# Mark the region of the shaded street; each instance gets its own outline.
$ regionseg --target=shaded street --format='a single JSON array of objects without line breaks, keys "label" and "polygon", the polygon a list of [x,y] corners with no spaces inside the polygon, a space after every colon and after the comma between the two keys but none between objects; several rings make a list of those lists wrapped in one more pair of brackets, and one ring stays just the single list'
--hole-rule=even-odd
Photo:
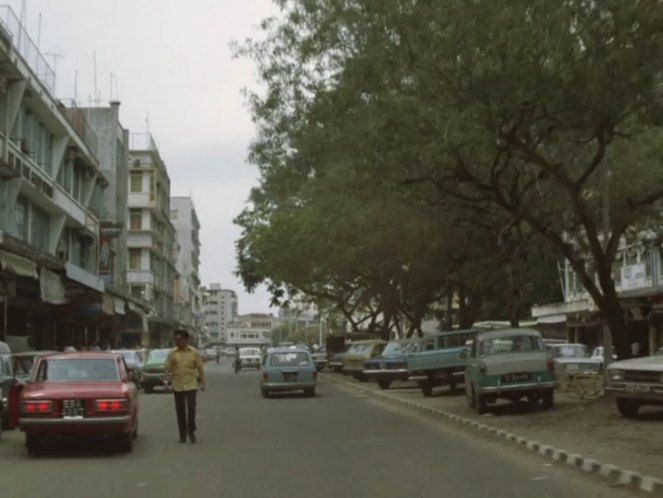
[{"label": "shaded street", "polygon": [[208,391],[199,395],[199,443],[178,445],[172,397],[164,394],[142,395],[140,434],[132,454],[123,454],[102,446],[81,445],[74,447],[56,448],[36,458],[27,458],[21,433],[4,433],[0,448],[2,490],[14,498],[57,497],[163,497],[216,496],[244,498],[263,497],[409,497],[522,497],[579,498],[633,495],[518,451],[450,428],[419,415],[378,404],[360,394],[348,393],[322,381],[318,388],[319,396],[313,399],[287,395],[265,400],[259,395],[257,373],[251,370],[234,375],[227,359],[220,365],[207,365]]}]

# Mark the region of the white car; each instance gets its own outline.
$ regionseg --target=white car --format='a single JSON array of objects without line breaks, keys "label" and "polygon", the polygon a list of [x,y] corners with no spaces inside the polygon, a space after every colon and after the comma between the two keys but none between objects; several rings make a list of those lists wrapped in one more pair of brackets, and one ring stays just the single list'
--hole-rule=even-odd
[{"label": "white car", "polygon": [[582,344],[566,344],[549,344],[545,346],[551,354],[555,364],[555,369],[557,374],[596,374],[600,372],[603,361],[595,357],[590,357],[586,345]]},{"label": "white car", "polygon": [[663,355],[656,355],[647,357],[618,361],[608,365],[608,384],[605,391],[614,394],[618,410],[623,417],[630,418],[636,417],[641,406],[648,405],[654,405],[663,406]]},{"label": "white car", "polygon": [[242,369],[247,368],[254,368],[259,369],[261,364],[262,357],[261,348],[253,348],[247,347],[245,348],[240,348],[239,351],[240,365]]}]

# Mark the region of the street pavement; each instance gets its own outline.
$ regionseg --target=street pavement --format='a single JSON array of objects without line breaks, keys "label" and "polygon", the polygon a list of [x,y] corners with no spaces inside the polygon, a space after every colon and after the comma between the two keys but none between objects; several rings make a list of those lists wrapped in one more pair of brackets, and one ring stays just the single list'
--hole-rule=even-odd
[{"label": "street pavement", "polygon": [[426,416],[376,401],[360,393],[343,390],[321,381],[316,399],[287,394],[266,400],[260,396],[256,371],[232,372],[229,360],[206,366],[208,390],[199,394],[198,444],[179,444],[171,394],[141,395],[140,435],[131,454],[122,454],[111,446],[86,444],[58,446],[34,459],[26,455],[21,432],[4,433],[0,446],[0,496],[13,498],[152,497],[158,498],[204,496],[230,498],[406,498],[427,498],[435,496],[471,498],[560,498],[627,497],[636,495],[550,463],[522,451],[459,430]]}]

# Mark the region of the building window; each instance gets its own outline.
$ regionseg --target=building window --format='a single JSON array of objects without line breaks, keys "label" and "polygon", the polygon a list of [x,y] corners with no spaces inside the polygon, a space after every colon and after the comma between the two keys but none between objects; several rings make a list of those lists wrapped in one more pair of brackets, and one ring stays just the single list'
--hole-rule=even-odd
[{"label": "building window", "polygon": [[130,178],[130,192],[139,193],[137,192],[142,192],[142,183],[143,177],[142,173],[131,173]]},{"label": "building window", "polygon": [[141,250],[137,248],[129,248],[129,270],[140,270],[141,266]]},{"label": "building window", "polygon": [[14,235],[18,238],[24,241],[27,241],[28,235],[28,205],[27,201],[23,196],[19,196],[17,200],[15,211],[15,216]]},{"label": "building window", "polygon": [[31,244],[36,247],[44,251],[48,251],[49,247],[49,224],[50,220],[47,212],[32,204],[31,208],[32,212],[31,235]]},{"label": "building window", "polygon": [[142,230],[142,211],[133,209],[130,212],[130,230]]}]

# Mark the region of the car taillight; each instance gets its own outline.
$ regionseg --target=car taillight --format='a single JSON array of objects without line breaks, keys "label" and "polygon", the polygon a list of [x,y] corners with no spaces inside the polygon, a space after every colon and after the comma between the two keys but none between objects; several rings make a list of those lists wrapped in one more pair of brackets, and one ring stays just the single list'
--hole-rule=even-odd
[{"label": "car taillight", "polygon": [[263,380],[267,380],[268,379],[268,375],[267,372],[263,372],[262,375]]},{"label": "car taillight", "polygon": [[21,409],[22,413],[35,414],[42,414],[51,413],[53,409],[53,405],[52,401],[42,400],[37,401],[23,401],[21,405]]},{"label": "car taillight", "polygon": [[126,411],[128,406],[128,399],[104,399],[102,400],[95,400],[94,405],[94,411],[102,413],[109,412],[113,412]]},{"label": "car taillight", "polygon": [[318,373],[315,369],[313,372],[313,379],[317,379],[318,375]]}]

